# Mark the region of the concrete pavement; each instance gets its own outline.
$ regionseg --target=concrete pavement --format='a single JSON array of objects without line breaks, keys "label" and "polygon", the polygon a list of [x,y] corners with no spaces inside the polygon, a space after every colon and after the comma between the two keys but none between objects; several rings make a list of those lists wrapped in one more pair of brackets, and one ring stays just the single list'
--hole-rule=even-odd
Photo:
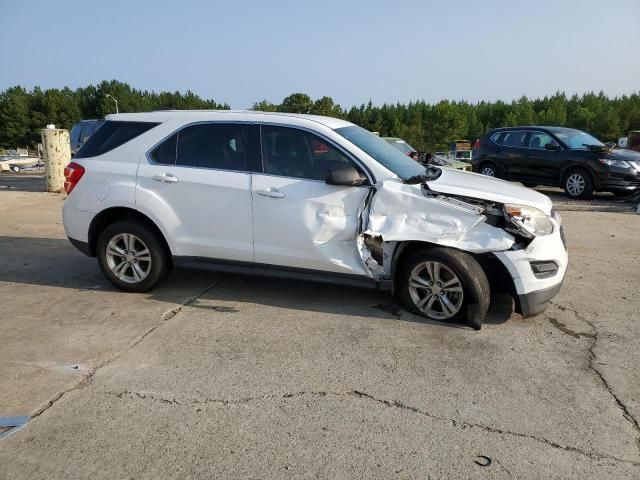
[{"label": "concrete pavement", "polygon": [[0,416],[28,414],[36,416],[26,427],[0,442],[0,478],[309,478],[638,478],[640,474],[640,354],[638,314],[640,216],[625,213],[563,212],[572,262],[564,288],[544,315],[524,320],[499,301],[480,333],[462,326],[428,322],[399,309],[389,296],[374,291],[184,270],[175,272],[161,288],[145,296],[115,292],[102,278],[94,261],[75,251],[66,240],[60,224],[61,197],[42,193],[0,190],[5,212],[0,217],[0,324],[4,340],[0,355]]}]

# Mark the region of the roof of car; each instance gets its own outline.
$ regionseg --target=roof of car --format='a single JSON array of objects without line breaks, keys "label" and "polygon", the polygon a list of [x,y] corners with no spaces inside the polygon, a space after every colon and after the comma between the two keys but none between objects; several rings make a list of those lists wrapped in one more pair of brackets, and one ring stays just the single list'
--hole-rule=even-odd
[{"label": "roof of car", "polygon": [[544,130],[552,132],[558,132],[570,130],[577,130],[572,128],[559,126],[530,125],[522,125],[524,126],[502,127],[498,127],[493,129],[492,131],[508,131],[512,130],[533,129],[537,129]]},{"label": "roof of car", "polygon": [[265,112],[249,110],[160,110],[149,112],[109,114],[104,119],[114,121],[163,122],[178,118],[188,121],[224,120],[233,121],[258,121],[280,123],[286,124],[293,118],[304,120],[321,124],[333,129],[354,125],[351,123],[337,118],[306,114],[271,112]]}]

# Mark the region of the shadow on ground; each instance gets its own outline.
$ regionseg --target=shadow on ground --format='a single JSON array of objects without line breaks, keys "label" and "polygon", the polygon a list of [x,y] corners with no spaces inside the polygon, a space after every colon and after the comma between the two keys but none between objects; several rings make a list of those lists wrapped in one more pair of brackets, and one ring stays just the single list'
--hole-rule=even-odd
[{"label": "shadow on ground", "polygon": [[[462,324],[436,322],[414,315],[401,308],[390,294],[370,289],[250,276],[225,274],[220,286],[209,292],[207,297],[230,301],[255,303],[282,308],[369,317],[384,318],[458,328],[467,328]],[[0,236],[0,251],[5,253],[0,260],[0,282],[72,289],[80,291],[103,292],[114,292],[115,288],[103,277],[94,258],[87,257],[74,249],[66,239]],[[176,268],[165,283],[147,294],[150,299],[174,304],[184,302],[185,291],[202,292],[210,286],[215,278],[213,271],[203,268]],[[507,321],[513,312],[512,299],[508,296],[499,296],[494,299],[485,323],[498,324]],[[233,313],[228,307],[211,306],[194,299],[189,307],[208,309]]]},{"label": "shadow on ground", "polygon": [[15,174],[7,172],[2,172],[0,175],[0,191],[5,191],[7,190],[12,191],[35,192],[46,192],[46,180],[44,176],[40,175]]}]

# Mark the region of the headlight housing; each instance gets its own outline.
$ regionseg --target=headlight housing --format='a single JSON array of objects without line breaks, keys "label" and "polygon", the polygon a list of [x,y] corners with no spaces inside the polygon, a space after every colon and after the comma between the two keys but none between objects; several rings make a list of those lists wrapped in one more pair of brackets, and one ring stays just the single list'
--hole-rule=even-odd
[{"label": "headlight housing", "polygon": [[616,167],[621,168],[632,168],[632,166],[628,161],[613,159],[604,158],[600,158],[599,161],[604,165]]},{"label": "headlight housing", "polygon": [[553,231],[553,225],[548,216],[540,210],[529,206],[513,204],[504,204],[504,215],[506,223],[505,230],[517,235],[528,238],[532,238],[536,236],[550,235]]}]

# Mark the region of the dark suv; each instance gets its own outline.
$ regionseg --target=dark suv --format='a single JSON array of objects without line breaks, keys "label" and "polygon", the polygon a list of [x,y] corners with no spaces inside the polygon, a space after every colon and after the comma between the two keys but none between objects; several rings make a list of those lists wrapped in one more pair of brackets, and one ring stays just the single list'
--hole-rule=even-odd
[{"label": "dark suv", "polygon": [[570,198],[588,198],[596,191],[609,191],[621,196],[629,195],[640,189],[640,154],[629,150],[614,149],[604,144],[589,134],[578,130],[561,127],[548,127],[524,126],[492,129],[475,144],[472,157],[472,171],[487,175],[520,182],[529,187],[540,185],[561,186]]}]

